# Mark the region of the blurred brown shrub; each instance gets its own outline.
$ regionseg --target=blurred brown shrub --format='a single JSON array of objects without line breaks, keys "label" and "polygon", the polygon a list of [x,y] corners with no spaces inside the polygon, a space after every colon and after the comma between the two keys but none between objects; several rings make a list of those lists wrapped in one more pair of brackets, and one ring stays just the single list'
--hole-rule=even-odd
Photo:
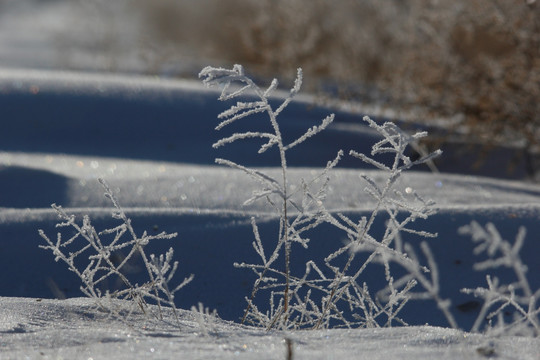
[{"label": "blurred brown shrub", "polygon": [[[503,144],[522,148],[525,165],[530,176],[535,173],[534,157],[538,157],[540,142],[540,51],[540,8],[537,3],[520,0],[471,0],[448,3],[444,6],[433,1],[419,1],[423,5],[415,11],[415,26],[410,30],[414,35],[403,52],[403,61],[397,63],[396,71],[391,78],[385,77],[383,81],[398,100],[405,100],[404,105],[418,105],[429,110],[435,116],[446,116],[461,115],[462,120],[459,124],[471,138],[490,146]],[[408,98],[403,99],[400,94],[414,94]]]},{"label": "blurred brown shrub", "polygon": [[187,0],[138,0],[137,4],[144,10],[147,43],[161,50],[162,57],[156,61],[185,55],[187,47],[197,58],[223,60],[223,65],[241,63],[260,76],[276,76],[283,78],[294,75],[296,67],[302,67],[308,79],[318,78],[322,84],[338,83],[338,91],[363,101],[382,102],[381,92],[391,107],[407,110],[419,109],[430,118],[453,117],[455,125],[472,139],[488,146],[504,144],[521,148],[531,176],[535,170],[532,159],[540,151],[540,5],[534,0],[457,0],[453,1],[431,0],[339,0],[201,0],[195,4]]}]

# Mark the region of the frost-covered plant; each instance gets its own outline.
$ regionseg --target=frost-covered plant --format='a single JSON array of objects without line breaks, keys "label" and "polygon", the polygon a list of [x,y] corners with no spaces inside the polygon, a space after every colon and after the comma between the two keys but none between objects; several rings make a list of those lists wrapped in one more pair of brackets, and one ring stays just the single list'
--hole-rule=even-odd
[{"label": "frost-covered plant", "polygon": [[[55,226],[66,231],[58,233],[54,241],[40,229],[39,233],[48,245],[40,245],[41,248],[52,251],[56,261],[60,260],[67,264],[68,268],[78,276],[82,282],[80,289],[87,296],[93,299],[99,308],[121,318],[129,315],[123,314],[115,307],[113,299],[132,300],[132,312],[138,308],[146,314],[151,311],[147,304],[148,300],[158,306],[158,313],[152,315],[162,320],[162,304],[171,307],[178,322],[177,312],[174,302],[175,293],[181,289],[193,279],[193,275],[186,278],[178,285],[171,288],[170,284],[178,266],[178,261],[173,262],[173,248],[169,249],[166,253],[157,256],[153,254],[147,255],[143,249],[151,241],[161,239],[172,239],[178,235],[175,233],[169,234],[162,232],[156,235],[148,235],[145,231],[141,236],[137,235],[129,219],[120,205],[113,192],[104,180],[99,180],[105,191],[105,196],[110,199],[114,207],[112,217],[120,222],[118,226],[99,231],[92,225],[90,217],[86,214],[79,225],[75,216],[69,214],[60,206],[52,205],[61,221]],[[141,259],[147,274],[147,280],[141,284],[135,283],[129,277],[130,267],[135,259]],[[114,292],[109,289],[110,284],[116,284]]]},{"label": "frost-covered plant", "polygon": [[[437,235],[413,228],[412,224],[418,219],[425,219],[435,213],[433,201],[425,200],[410,187],[400,191],[398,180],[403,172],[416,165],[425,163],[442,153],[437,151],[413,161],[405,153],[408,146],[428,134],[421,132],[410,136],[393,123],[389,122],[379,125],[367,116],[363,120],[384,138],[372,146],[371,157],[352,150],[350,155],[378,168],[385,176],[385,180],[379,183],[368,175],[361,175],[367,186],[364,190],[377,201],[370,215],[356,221],[340,213],[335,215],[321,208],[326,220],[346,233],[348,241],[336,251],[325,258],[325,265],[331,272],[331,276],[324,276],[320,271],[321,279],[329,282],[328,288],[320,288],[324,293],[321,305],[316,316],[315,328],[328,327],[336,323],[349,327],[354,326],[374,327],[379,326],[390,326],[395,323],[407,324],[397,316],[409,299],[434,299],[452,327],[458,327],[449,309],[450,301],[439,298],[439,283],[437,266],[433,256],[426,242],[421,242],[421,249],[428,263],[427,267],[421,266],[420,261],[411,245],[402,241],[401,234],[405,233],[431,239]],[[387,287],[378,292],[375,296],[371,294],[368,284],[361,280],[369,264],[382,263]],[[372,228],[377,219],[386,221],[385,233],[379,239]],[[407,274],[395,280],[392,273],[391,263],[399,265]],[[390,166],[376,159],[378,155],[391,155]],[[345,306],[353,315],[353,319],[346,318],[342,310]],[[424,289],[418,293],[410,291],[417,283]],[[363,253],[367,253],[367,258],[359,255]]]},{"label": "frost-covered plant", "polygon": [[219,318],[216,310],[209,311],[211,310],[209,308],[204,306],[200,301],[197,306],[192,306],[191,310],[199,326],[202,336],[208,336],[211,334],[216,332],[215,320]]},{"label": "frost-covered plant", "polygon": [[[271,149],[277,149],[281,171],[281,177],[275,178],[268,174],[255,169],[246,167],[224,159],[216,158],[216,163],[242,170],[262,185],[245,204],[264,199],[279,216],[279,233],[273,250],[268,253],[263,247],[256,221],[252,218],[252,225],[255,238],[253,245],[263,264],[234,264],[238,267],[251,269],[257,276],[251,294],[247,300],[248,304],[242,322],[253,322],[268,328],[288,328],[297,321],[290,319],[294,309],[290,304],[298,295],[295,290],[303,280],[293,277],[290,271],[292,243],[297,243],[306,248],[309,240],[303,236],[306,231],[317,226],[322,220],[318,213],[314,212],[325,193],[326,181],[318,191],[312,192],[310,188],[314,180],[326,176],[329,170],[335,166],[341,155],[341,151],[334,161],[329,162],[324,170],[312,180],[294,185],[302,192],[301,201],[294,200],[293,195],[298,191],[292,191],[288,180],[287,155],[288,151],[326,128],[335,119],[333,114],[326,117],[320,125],[310,128],[302,135],[289,143],[285,142],[279,126],[278,117],[299,91],[302,84],[302,71],[298,68],[297,77],[288,97],[275,110],[270,103],[269,98],[279,84],[275,78],[267,89],[262,89],[244,74],[243,66],[237,65],[230,69],[206,67],[199,74],[206,86],[218,85],[223,87],[219,100],[224,101],[248,95],[255,96],[255,101],[240,100],[229,109],[217,115],[222,121],[215,129],[219,130],[237,121],[255,114],[263,113],[267,116],[272,131],[245,131],[223,138],[215,143],[212,147],[217,148],[237,141],[252,138],[259,138],[265,141],[258,152],[263,153]],[[270,289],[270,310],[266,313],[260,312],[254,302],[255,297],[261,289]],[[284,266],[280,269],[276,262],[281,256],[284,260]]]},{"label": "frost-covered plant", "polygon": [[[407,233],[429,238],[437,235],[415,229],[410,225],[417,219],[424,219],[434,213],[433,202],[425,200],[409,188],[404,193],[396,189],[401,173],[418,164],[426,163],[440,154],[440,150],[414,161],[405,155],[406,148],[427,133],[419,133],[411,136],[403,132],[393,122],[379,125],[368,117],[363,119],[384,138],[373,146],[372,157],[352,151],[350,155],[376,167],[388,175],[383,185],[368,176],[362,176],[367,185],[366,191],[378,202],[370,216],[354,221],[343,214],[334,214],[324,208],[324,200],[329,179],[328,172],[337,165],[342,152],[322,170],[318,178],[325,176],[326,180],[320,188],[312,189],[313,182],[301,181],[302,199],[299,203],[293,200],[288,179],[286,152],[311,136],[325,129],[333,119],[333,114],[322,121],[322,125],[311,128],[302,136],[289,144],[284,144],[277,117],[299,91],[302,79],[300,70],[290,95],[274,111],[267,98],[277,88],[277,80],[273,80],[268,89],[262,90],[245,74],[241,66],[235,65],[233,69],[207,67],[199,73],[206,85],[223,85],[220,100],[228,100],[250,93],[256,97],[256,101],[240,101],[217,117],[223,120],[217,127],[217,131],[235,121],[259,113],[266,113],[274,132],[240,132],[224,138],[215,143],[214,147],[249,138],[261,138],[266,140],[258,152],[264,152],[273,147],[278,149],[282,174],[278,180],[265,173],[222,159],[215,161],[244,171],[263,185],[246,203],[265,198],[280,217],[280,229],[275,248],[267,255],[255,219],[251,221],[255,238],[253,246],[263,264],[235,264],[239,267],[251,269],[257,275],[242,322],[248,322],[269,328],[325,328],[335,326],[390,326],[395,322],[406,324],[396,316],[410,298],[434,299],[453,327],[457,326],[449,310],[449,301],[439,298],[439,284],[436,263],[426,243],[422,243],[421,248],[428,262],[428,267],[422,267],[411,246],[401,241],[400,233]],[[313,261],[306,262],[304,274],[291,274],[291,243],[296,242],[307,248],[308,240],[303,233],[318,226],[325,221],[346,233],[348,241],[324,259],[325,269]],[[367,284],[361,281],[365,268],[372,263],[383,263],[387,288],[372,296]],[[375,219],[386,215],[386,231],[379,240],[372,230]],[[268,310],[260,310],[254,300],[260,290],[269,290]],[[408,274],[394,281],[390,263],[398,263]],[[392,165],[386,165],[374,158],[380,154],[393,155]],[[410,291],[419,282],[425,290],[416,294]],[[276,262],[281,255],[285,259],[284,269],[279,268]],[[358,255],[365,252],[369,254],[366,259]]]},{"label": "frost-covered plant", "polygon": [[[473,242],[478,244],[474,250],[475,255],[479,255],[485,252],[489,259],[474,264],[475,271],[484,271],[489,269],[508,268],[512,270],[516,278],[515,282],[508,284],[501,284],[499,278],[486,274],[487,288],[481,287],[473,289],[462,289],[462,292],[482,298],[484,302],[471,331],[478,332],[485,325],[485,321],[488,320],[487,332],[540,336],[540,288],[533,292],[526,277],[527,267],[520,258],[520,251],[525,241],[526,231],[525,227],[520,228],[513,244],[502,238],[494,224],[489,223],[484,227],[474,221],[459,229],[460,234],[470,236]],[[515,309],[514,318],[510,323],[505,323],[504,312],[511,308]]]}]

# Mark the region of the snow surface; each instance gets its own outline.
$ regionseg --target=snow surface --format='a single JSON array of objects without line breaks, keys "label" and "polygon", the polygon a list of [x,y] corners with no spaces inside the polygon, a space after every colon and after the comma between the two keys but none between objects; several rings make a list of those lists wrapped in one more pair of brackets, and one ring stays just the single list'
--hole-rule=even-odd
[{"label": "snow surface", "polygon": [[[404,328],[278,332],[268,332],[232,323],[240,318],[253,278],[249,272],[233,268],[233,262],[255,261],[249,217],[257,217],[263,239],[272,241],[277,220],[263,203],[242,206],[256,185],[241,172],[214,165],[214,157],[229,158],[242,164],[262,166],[270,173],[276,172],[272,156],[256,156],[257,144],[248,143],[216,150],[210,146],[222,135],[213,130],[217,114],[229,106],[217,101],[217,91],[204,89],[199,83],[135,77],[109,76],[59,72],[0,70],[0,104],[3,126],[0,136],[0,273],[0,359],[33,358],[171,358],[179,355],[189,359],[237,358],[284,359],[286,355],[285,337],[292,340],[295,359],[388,359],[473,359],[491,357],[503,359],[540,359],[539,339],[483,336],[450,329],[431,302],[410,302],[401,314],[413,326]],[[180,328],[171,325],[172,317],[161,323],[135,316],[125,321],[109,318],[94,308],[91,301],[80,297],[79,280],[61,264],[53,262],[53,255],[37,247],[44,242],[37,234],[37,228],[54,237],[56,216],[49,206],[53,201],[79,216],[89,214],[99,229],[111,225],[110,206],[96,179],[103,176],[111,185],[137,230],[179,232],[178,238],[158,244],[153,250],[162,252],[171,245],[180,264],[178,278],[194,273],[196,279],[178,294],[178,307],[185,310],[201,301],[227,321],[216,321],[210,336],[204,336],[193,312],[182,311]],[[481,223],[494,222],[505,237],[512,240],[520,225],[526,225],[529,233],[522,255],[530,274],[539,274],[540,186],[522,182],[413,170],[400,179],[399,189],[413,188],[436,201],[440,212],[426,221],[418,221],[421,229],[439,233],[438,238],[429,241],[441,272],[442,296],[450,298],[459,323],[467,330],[475,317],[475,310],[461,311],[455,307],[475,299],[459,292],[460,288],[484,285],[485,274],[470,270],[475,261],[470,240],[456,233],[458,228],[474,219]],[[314,174],[341,148],[367,152],[377,136],[360,122],[360,114],[319,107],[305,99],[294,103],[281,115],[282,131],[292,137],[336,110],[336,124],[291,152],[291,182]],[[365,193],[361,173],[380,179],[378,172],[365,168],[360,161],[348,159],[331,174],[332,180],[326,207],[357,218],[372,210],[373,201]],[[309,257],[325,256],[344,240],[323,226],[311,238]],[[530,282],[534,290],[540,286],[540,278],[531,275]],[[304,264],[307,255],[296,250],[298,264]],[[55,297],[71,298],[67,300],[48,300]]]},{"label": "snow surface", "polygon": [[192,312],[180,311],[180,327],[139,317],[127,322],[113,319],[95,310],[89,299],[79,298],[64,300],[55,300],[20,298],[0,298],[0,343],[2,347],[1,358],[24,359],[100,359],[104,358],[125,359],[141,358],[150,359],[182,358],[187,359],[286,359],[287,350],[286,339],[291,339],[294,359],[416,359],[479,359],[486,358],[532,360],[538,359],[539,339],[508,337],[493,339],[480,335],[449,329],[426,326],[353,330],[327,330],[288,332],[266,331],[217,320],[203,322],[210,334],[206,336],[202,335],[200,322]]}]

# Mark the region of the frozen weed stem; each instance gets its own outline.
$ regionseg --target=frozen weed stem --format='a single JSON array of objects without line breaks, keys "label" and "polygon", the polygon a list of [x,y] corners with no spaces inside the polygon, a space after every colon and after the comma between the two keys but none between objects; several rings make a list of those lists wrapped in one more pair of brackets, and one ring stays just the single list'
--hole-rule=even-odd
[{"label": "frozen weed stem", "polygon": [[217,311],[215,310],[210,311],[210,308],[204,307],[203,303],[199,302],[197,306],[192,306],[191,310],[199,326],[200,331],[203,336],[209,336],[212,334],[216,333],[215,321],[218,317]]},{"label": "frozen weed stem", "polygon": [[[148,315],[147,300],[158,305],[158,313],[151,315],[163,320],[161,308],[163,304],[172,308],[178,324],[178,317],[174,301],[175,293],[185,286],[193,279],[193,275],[188,276],[178,285],[172,288],[169,285],[178,267],[178,261],[173,262],[173,248],[169,249],[166,254],[157,256],[153,254],[147,256],[143,248],[151,241],[175,238],[177,233],[169,234],[162,232],[156,235],[148,235],[145,230],[141,237],[136,234],[129,219],[115,197],[113,192],[104,180],[99,180],[105,191],[105,196],[110,199],[114,207],[112,217],[120,221],[118,226],[98,232],[92,224],[89,216],[85,215],[80,226],[76,221],[75,215],[68,214],[61,206],[52,205],[61,221],[55,227],[69,229],[66,233],[75,233],[66,239],[59,231],[55,242],[48,237],[43,230],[39,230],[40,235],[48,245],[40,245],[41,248],[52,251],[56,261],[60,260],[66,263],[70,271],[74,272],[82,281],[81,291],[87,296],[93,299],[99,308],[106,311],[119,318],[124,316],[115,308],[113,299],[132,300],[131,312],[138,308]],[[136,257],[141,258],[149,280],[140,285],[129,279],[127,269]],[[108,286],[113,283],[119,283],[118,289],[110,293]]]},{"label": "frozen weed stem", "polygon": [[[278,82],[275,78],[266,90],[262,89],[246,76],[241,65],[236,65],[231,69],[206,67],[199,74],[206,86],[218,85],[223,87],[219,100],[224,101],[250,94],[256,97],[256,101],[239,101],[229,109],[217,115],[222,121],[215,129],[219,130],[236,121],[258,113],[266,113],[273,132],[259,131],[247,131],[235,133],[216,142],[212,147],[217,148],[239,140],[251,138],[260,138],[266,141],[257,152],[263,153],[272,148],[277,148],[281,170],[281,178],[277,179],[255,169],[248,168],[225,159],[216,159],[216,163],[242,170],[261,184],[263,188],[246,201],[246,205],[260,199],[265,199],[280,217],[278,241],[269,258],[265,255],[255,219],[251,219],[255,237],[254,248],[263,261],[263,265],[237,264],[235,266],[249,268],[255,272],[257,276],[242,322],[246,322],[249,317],[268,328],[278,327],[288,328],[291,313],[290,302],[295,293],[290,289],[293,285],[290,269],[291,257],[291,243],[296,242],[306,247],[309,240],[303,237],[302,233],[318,224],[321,220],[306,210],[319,200],[309,194],[309,184],[303,182],[299,187],[304,192],[302,204],[297,204],[291,198],[291,193],[289,189],[286,152],[323,130],[334,120],[334,114],[327,116],[320,125],[310,128],[301,136],[287,145],[284,141],[277,118],[300,90],[302,83],[302,70],[298,69],[296,79],[288,97],[274,110],[270,104],[268,98],[278,86]],[[277,305],[272,301],[278,292],[271,294],[271,307],[269,315],[258,311],[253,302],[262,285],[271,283],[273,288],[284,286],[283,291],[278,294],[282,296]],[[281,252],[284,257],[284,271],[278,270],[273,267]],[[326,168],[318,177],[325,176],[329,169],[335,166],[341,154],[335,160],[328,163]],[[284,277],[285,284],[276,283],[277,279],[270,277],[269,273]],[[290,210],[291,206],[297,211],[297,215],[291,217]]]}]

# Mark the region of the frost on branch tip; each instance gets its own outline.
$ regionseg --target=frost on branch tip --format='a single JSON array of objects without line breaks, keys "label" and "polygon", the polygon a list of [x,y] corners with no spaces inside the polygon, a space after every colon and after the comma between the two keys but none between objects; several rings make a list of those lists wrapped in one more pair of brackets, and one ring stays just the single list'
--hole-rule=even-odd
[{"label": "frost on branch tip", "polygon": [[372,146],[371,156],[383,154],[393,154],[395,158],[392,166],[385,165],[374,159],[351,149],[350,155],[358,158],[365,162],[374,166],[381,170],[390,171],[399,171],[406,170],[414,166],[428,162],[442,154],[442,150],[437,150],[429,154],[423,156],[417,160],[413,161],[405,154],[407,147],[414,144],[420,139],[427,136],[427,132],[419,132],[412,135],[408,134],[402,130],[392,122],[386,122],[382,125],[379,125],[366,115],[363,119],[372,128],[384,138]]},{"label": "frost on branch tip", "polygon": [[[223,85],[223,87],[219,100],[223,101],[231,99],[242,94],[247,90],[251,88],[254,84],[249,78],[244,75],[244,71],[241,65],[235,64],[233,69],[217,68],[209,66],[205,67],[199,74],[199,78],[203,78],[203,84],[208,87],[219,85]],[[237,90],[230,93],[228,92],[230,85],[235,82],[243,83],[245,85]]]}]

